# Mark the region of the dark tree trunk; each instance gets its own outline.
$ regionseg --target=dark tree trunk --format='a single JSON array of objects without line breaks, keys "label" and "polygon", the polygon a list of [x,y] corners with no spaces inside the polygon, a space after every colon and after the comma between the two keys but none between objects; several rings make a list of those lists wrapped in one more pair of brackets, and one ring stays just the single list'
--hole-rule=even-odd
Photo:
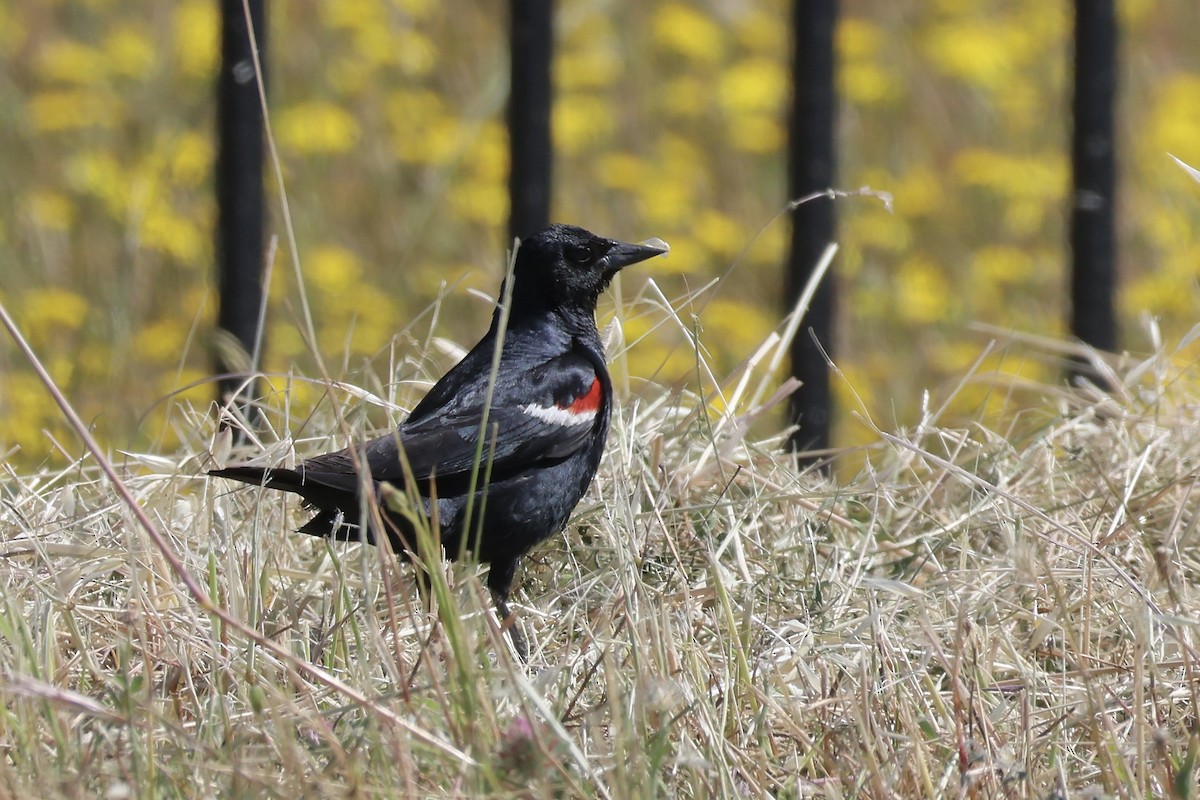
[{"label": "dark tree trunk", "polygon": [[[216,186],[218,209],[216,240],[219,292],[218,326],[233,335],[248,354],[253,352],[263,291],[264,223],[263,165],[264,161],[264,123],[243,0],[221,0],[221,64],[217,88],[218,152],[216,162]],[[248,4],[261,63],[265,58],[264,0],[249,0]],[[223,402],[244,382],[244,377],[224,377],[219,385]],[[222,376],[239,370],[227,362],[218,347],[216,368]],[[249,389],[243,396],[253,395]]]},{"label": "dark tree trunk", "polygon": [[[833,41],[837,14],[837,0],[793,0],[793,53],[792,72],[793,98],[789,130],[789,192],[793,199],[834,187],[835,169],[834,135],[836,114]],[[809,312],[791,346],[792,374],[804,383],[790,400],[791,421],[799,426],[791,441],[795,450],[824,449],[830,445],[831,404],[829,371],[820,349],[831,352],[835,309],[835,288],[832,275],[828,273],[814,296]],[[802,204],[793,212],[791,245],[786,281],[786,297],[788,311],[798,298],[825,248],[835,237],[835,221],[833,199],[822,198]]]},{"label": "dark tree trunk", "polygon": [[511,85],[508,109],[508,122],[510,141],[510,213],[509,230],[510,240],[515,237],[525,238],[549,225],[553,157],[551,135],[553,32],[553,0],[510,0],[510,35]]},{"label": "dark tree trunk", "polygon": [[[1115,245],[1114,222],[1115,177],[1114,106],[1116,87],[1117,26],[1113,0],[1075,0],[1075,40],[1072,156],[1073,186],[1070,226],[1070,242],[1072,254],[1071,294],[1071,332],[1083,342],[1100,350],[1113,350],[1116,346],[1116,324],[1114,306],[1115,280]],[[1094,381],[1099,379],[1085,363],[1077,362],[1072,368],[1072,379],[1084,377]]]}]

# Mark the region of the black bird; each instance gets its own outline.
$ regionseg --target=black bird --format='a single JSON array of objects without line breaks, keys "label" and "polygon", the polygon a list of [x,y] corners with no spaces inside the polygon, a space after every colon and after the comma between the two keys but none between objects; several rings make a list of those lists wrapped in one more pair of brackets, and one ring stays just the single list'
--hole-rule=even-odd
[{"label": "black bird", "polygon": [[[429,516],[435,501],[442,543],[450,559],[465,551],[490,566],[487,583],[503,621],[510,617],[507,602],[520,556],[562,529],[596,473],[610,423],[612,388],[595,319],[596,300],[621,268],[667,252],[665,243],[635,245],[603,238],[576,226],[554,225],[519,244],[514,266],[511,303],[485,431],[482,427],[485,398],[498,339],[501,309],[497,308],[488,331],[469,353],[437,382],[396,431],[354,447],[308,459],[293,469],[236,466],[210,471],[211,475],[296,493],[318,514],[298,530],[313,535],[375,543],[376,531],[362,522],[359,468],[366,472],[377,499],[381,481],[406,488],[400,448]],[[416,548],[411,523],[379,506],[393,550],[404,555]],[[484,435],[483,461],[478,470],[475,496],[470,497],[481,431]],[[519,655],[527,657],[524,641],[515,626],[510,629]],[[469,499],[472,519],[466,520]]]}]

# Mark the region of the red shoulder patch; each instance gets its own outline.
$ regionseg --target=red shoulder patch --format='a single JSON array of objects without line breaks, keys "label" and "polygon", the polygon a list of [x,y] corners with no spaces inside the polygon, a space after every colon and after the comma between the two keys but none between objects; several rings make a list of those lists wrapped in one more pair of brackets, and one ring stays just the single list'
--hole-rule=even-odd
[{"label": "red shoulder patch", "polygon": [[570,405],[565,407],[565,410],[575,414],[593,413],[599,411],[602,397],[601,382],[597,376],[593,381],[588,391],[575,399]]}]

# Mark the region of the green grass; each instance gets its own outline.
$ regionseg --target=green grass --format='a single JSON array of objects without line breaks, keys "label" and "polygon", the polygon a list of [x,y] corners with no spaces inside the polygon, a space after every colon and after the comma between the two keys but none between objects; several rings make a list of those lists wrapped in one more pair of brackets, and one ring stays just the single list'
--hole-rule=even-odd
[{"label": "green grass", "polygon": [[[961,382],[1007,397],[1007,427],[941,427],[936,396],[922,424],[912,431],[881,432],[862,473],[837,480],[798,470],[782,449],[783,432],[764,437],[746,423],[765,411],[772,348],[786,348],[788,337],[770,341],[726,415],[716,412],[714,398],[654,385],[620,401],[602,471],[564,535],[534,552],[519,574],[515,608],[533,649],[527,669],[514,660],[472,565],[439,565],[445,588],[432,611],[418,601],[412,569],[375,548],[327,543],[291,532],[303,516],[294,499],[205,478],[214,462],[261,453],[280,461],[337,447],[334,401],[354,424],[358,399],[338,391],[309,418],[282,402],[267,407],[270,431],[245,452],[233,452],[211,414],[179,408],[174,422],[189,444],[172,453],[124,457],[114,468],[130,497],[124,498],[92,455],[56,472],[3,473],[0,521],[4,606],[0,618],[0,782],[12,796],[811,797],[1194,796],[1195,620],[1200,618],[1196,513],[1198,397],[1187,365],[1164,347],[1144,361],[1097,361],[1120,385],[1111,396],[968,373]],[[1003,347],[1052,364],[1073,347],[1017,337]],[[744,375],[721,376],[727,399]]]}]

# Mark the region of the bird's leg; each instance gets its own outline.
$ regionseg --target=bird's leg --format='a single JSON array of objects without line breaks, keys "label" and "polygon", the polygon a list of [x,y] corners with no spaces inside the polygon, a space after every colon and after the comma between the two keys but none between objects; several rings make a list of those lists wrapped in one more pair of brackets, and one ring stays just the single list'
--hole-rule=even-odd
[{"label": "bird's leg", "polygon": [[518,560],[513,558],[502,561],[493,561],[486,580],[499,616],[502,628],[507,627],[515,650],[522,663],[527,663],[529,654],[527,642],[507,604]]}]

